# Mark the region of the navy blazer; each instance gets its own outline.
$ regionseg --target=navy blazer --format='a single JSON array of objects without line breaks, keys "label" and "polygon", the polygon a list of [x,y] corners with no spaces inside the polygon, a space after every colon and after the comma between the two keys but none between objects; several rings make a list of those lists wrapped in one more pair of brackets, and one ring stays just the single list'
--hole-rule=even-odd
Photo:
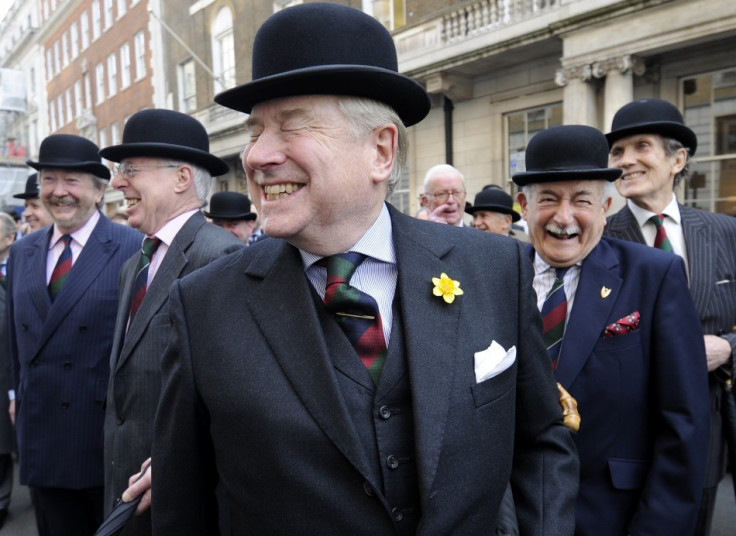
[{"label": "navy blazer", "polygon": [[[685,241],[688,264],[690,292],[695,303],[703,333],[720,335],[731,344],[732,355],[736,354],[736,333],[733,329],[736,325],[736,218],[713,213],[678,204],[681,216],[681,225]],[[712,372],[709,376],[711,413],[710,420],[710,450],[706,472],[705,487],[716,487],[725,473],[725,450],[724,433],[734,434],[733,423],[725,424],[720,409],[726,405],[722,400],[722,396],[733,396],[733,392],[725,391],[722,384]],[[609,218],[604,233],[610,236],[644,244],[644,238],[638,223],[629,208],[626,206]],[[730,426],[729,432],[724,432],[724,426]]]},{"label": "navy blazer", "polygon": [[[213,494],[218,479],[228,501],[232,534],[368,535],[397,533],[397,524],[384,494],[379,461],[366,456],[340,390],[320,322],[327,313],[315,301],[297,249],[280,239],[272,238],[213,263],[174,283],[169,302],[175,334],[162,363],[163,382],[154,435],[153,523],[155,534],[198,535],[217,533],[217,510]],[[563,426],[553,375],[541,337],[541,323],[531,284],[531,267],[518,242],[505,237],[416,220],[390,209],[398,270],[397,297],[413,404],[414,435],[421,514],[417,535],[488,534],[494,531],[498,508],[510,477],[516,497],[520,527],[525,535],[571,535],[577,483],[577,459],[570,433]],[[474,353],[486,350],[494,339],[505,349],[517,347],[517,361],[497,376],[477,384],[474,371]],[[444,273],[460,282],[464,293],[450,305],[432,294],[432,278]]]},{"label": "navy blazer", "polygon": [[[582,425],[575,437],[580,459],[580,491],[576,507],[576,535],[618,536],[629,534],[692,534],[696,520],[704,475],[708,432],[707,375],[702,335],[695,308],[687,288],[683,261],[676,256],[633,243],[604,237],[583,261],[579,282],[564,335],[555,377],[577,399]],[[638,330],[606,338],[604,333],[607,326],[634,312],[640,315]]]},{"label": "navy blazer", "polygon": [[50,301],[46,281],[46,263],[52,227],[35,232],[11,246],[8,268],[8,296],[7,300],[8,334],[16,399],[16,428],[18,439],[21,483],[29,486],[77,489],[101,486],[103,482],[102,447],[103,408],[109,371],[109,360],[118,296],[118,278],[122,264],[140,248],[142,235],[131,228],[114,223],[102,215],[54,302]]}]

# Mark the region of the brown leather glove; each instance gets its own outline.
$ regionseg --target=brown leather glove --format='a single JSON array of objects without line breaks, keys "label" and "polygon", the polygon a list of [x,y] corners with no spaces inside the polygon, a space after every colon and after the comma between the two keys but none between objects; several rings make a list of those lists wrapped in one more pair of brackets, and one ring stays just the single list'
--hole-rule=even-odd
[{"label": "brown leather glove", "polygon": [[563,424],[574,431],[578,431],[580,425],[581,419],[580,415],[577,409],[577,401],[562,387],[560,383],[557,383],[558,390],[560,395],[559,402],[562,409],[563,419]]}]

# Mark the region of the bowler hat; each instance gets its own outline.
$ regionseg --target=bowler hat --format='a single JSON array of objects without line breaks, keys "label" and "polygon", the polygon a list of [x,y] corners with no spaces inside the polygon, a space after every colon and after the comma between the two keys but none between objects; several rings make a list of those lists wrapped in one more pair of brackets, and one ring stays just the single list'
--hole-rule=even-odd
[{"label": "bowler hat", "polygon": [[209,205],[210,212],[205,211],[204,213],[207,218],[229,220],[252,220],[256,219],[257,215],[251,211],[251,202],[248,196],[241,193],[230,191],[222,191],[212,195]]},{"label": "bowler hat", "polygon": [[486,211],[497,212],[511,215],[513,223],[519,220],[520,216],[513,208],[513,200],[511,196],[503,190],[499,188],[490,187],[482,190],[476,194],[474,203],[465,209],[465,212],[471,215],[478,211]]},{"label": "bowler hat", "polygon": [[98,146],[89,140],[79,136],[67,134],[55,134],[46,137],[41,143],[39,150],[39,161],[27,160],[27,164],[37,170],[52,168],[77,170],[90,173],[103,180],[110,180],[110,171],[101,161]]},{"label": "bowler hat", "polygon": [[223,175],[229,171],[228,165],[219,158],[209,153],[209,137],[203,125],[193,117],[179,112],[163,109],[146,109],[135,113],[129,118],[124,127],[122,143],[102,149],[100,153],[103,157],[114,162],[119,162],[126,158],[137,157],[169,158],[175,160],[179,160],[200,166],[206,169],[214,176]]},{"label": "bowler hat", "polygon": [[254,105],[267,100],[300,95],[344,95],[365,97],[386,103],[393,108],[407,126],[418,123],[426,116],[430,108],[429,98],[424,88],[412,79],[399,73],[396,49],[391,35],[377,20],[357,9],[342,5],[326,3],[308,3],[291,7],[278,12],[267,19],[257,32],[254,42],[252,60],[252,81],[216,95],[214,101],[229,108],[249,113]]},{"label": "bowler hat", "polygon": [[518,185],[523,186],[533,183],[580,180],[598,180],[615,181],[622,173],[621,169],[608,167],[608,146],[605,136],[595,128],[579,125],[565,125],[551,127],[538,133],[529,141],[525,154],[526,171],[513,174],[512,180]]},{"label": "bowler hat", "polygon": [[636,134],[656,134],[677,140],[689,149],[690,155],[694,155],[697,148],[697,138],[694,132],[684,124],[683,116],[675,106],[667,101],[659,99],[643,99],[626,104],[616,112],[612,122],[611,132],[606,135],[610,148],[619,139]]},{"label": "bowler hat", "polygon": [[27,179],[25,187],[25,191],[17,194],[14,194],[13,197],[19,199],[27,199],[38,198],[40,194],[38,184],[38,174],[33,172]]}]

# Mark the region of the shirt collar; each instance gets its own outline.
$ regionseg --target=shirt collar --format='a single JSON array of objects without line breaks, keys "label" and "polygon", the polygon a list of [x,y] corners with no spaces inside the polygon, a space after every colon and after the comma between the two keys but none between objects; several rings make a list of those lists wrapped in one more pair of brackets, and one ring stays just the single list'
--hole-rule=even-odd
[{"label": "shirt collar", "polygon": [[[384,203],[377,219],[368,230],[348,251],[354,251],[380,261],[395,264],[396,258],[394,246],[392,238],[392,225],[390,216],[385,203]],[[305,269],[322,258],[322,256],[312,254],[299,249]]]},{"label": "shirt collar", "polygon": [[169,247],[178,233],[185,224],[199,209],[193,209],[177,216],[169,221],[153,235],[161,240],[162,243]]},{"label": "shirt collar", "polygon": [[[99,211],[95,210],[91,217],[89,218],[81,228],[71,234],[72,239],[83,247],[85,246],[101,216]],[[65,233],[60,230],[55,223],[53,226],[52,236],[49,245],[49,249],[53,248]]]},{"label": "shirt collar", "polygon": [[[634,203],[630,199],[626,202],[628,206],[640,227],[643,227],[644,225],[655,213],[640,207]],[[680,223],[681,217],[677,200],[675,195],[673,194],[671,201],[664,209],[661,213],[669,217],[679,225]]]},{"label": "shirt collar", "polygon": [[[556,269],[552,267],[541,258],[542,257],[535,252],[533,264],[534,268],[535,276],[542,274],[550,270],[554,271]],[[572,266],[581,266],[582,262],[578,262]]]}]

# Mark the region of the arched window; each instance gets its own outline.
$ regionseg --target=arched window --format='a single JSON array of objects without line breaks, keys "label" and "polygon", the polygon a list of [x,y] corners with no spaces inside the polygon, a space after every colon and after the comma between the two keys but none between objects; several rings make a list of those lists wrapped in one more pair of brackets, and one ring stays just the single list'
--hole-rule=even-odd
[{"label": "arched window", "polygon": [[214,20],[211,33],[212,39],[213,63],[214,72],[217,77],[214,87],[216,93],[235,86],[235,59],[233,25],[233,21],[232,14],[229,8],[223,7],[218,12]]}]

